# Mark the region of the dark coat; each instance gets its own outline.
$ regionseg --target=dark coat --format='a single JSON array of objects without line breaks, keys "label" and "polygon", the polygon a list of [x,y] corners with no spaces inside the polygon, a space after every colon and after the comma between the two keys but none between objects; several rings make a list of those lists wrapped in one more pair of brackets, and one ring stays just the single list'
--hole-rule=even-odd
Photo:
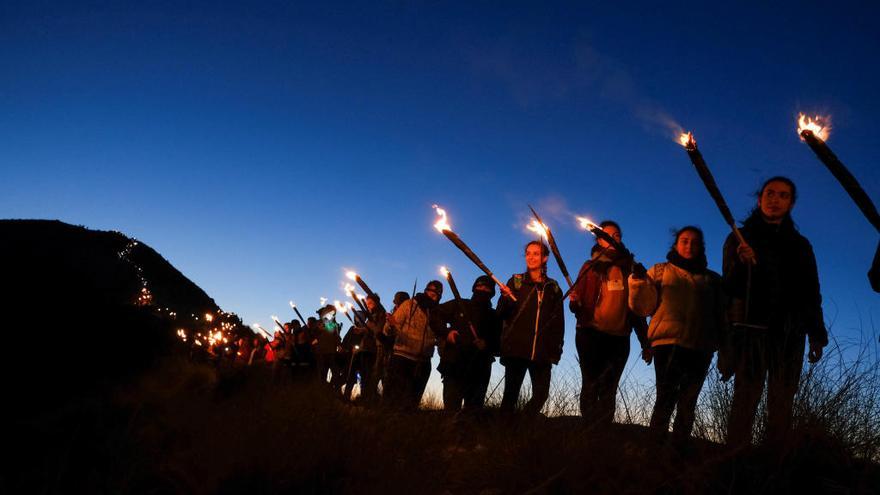
[{"label": "dark coat", "polygon": [[[487,297],[487,301],[477,301],[470,299],[462,299],[460,304],[455,300],[448,301],[440,305],[434,313],[437,320],[432,326],[442,347],[441,356],[441,367],[445,364],[458,362],[463,359],[471,359],[480,354],[487,358],[497,354],[500,349],[501,321],[498,317],[496,311],[491,305],[491,301]],[[486,349],[480,350],[476,347],[474,337],[469,324],[473,324],[474,331],[478,337],[486,342]],[[447,343],[447,334],[453,330],[459,331],[456,344]]]},{"label": "dark coat", "polygon": [[[503,296],[499,299],[497,311],[503,322],[503,328],[501,340],[502,365],[507,357],[520,358],[540,363],[558,363],[562,352],[564,335],[563,293],[555,279],[546,278],[543,283],[534,283],[526,273],[514,275],[507,283],[517,300],[516,302]],[[543,295],[539,306],[539,294]]]},{"label": "dark coat", "polygon": [[[779,225],[767,224],[758,212],[748,218],[740,230],[746,241],[756,253],[757,264],[752,267],[750,299],[747,323],[781,329],[789,325],[798,332],[809,335],[810,342],[824,345],[828,342],[821,304],[822,300],[815,257],[810,242],[797,231],[791,219],[787,218]],[[732,233],[724,243],[723,264],[723,285],[727,296],[744,304],[748,277],[748,267],[740,261],[736,253],[738,241]]]}]

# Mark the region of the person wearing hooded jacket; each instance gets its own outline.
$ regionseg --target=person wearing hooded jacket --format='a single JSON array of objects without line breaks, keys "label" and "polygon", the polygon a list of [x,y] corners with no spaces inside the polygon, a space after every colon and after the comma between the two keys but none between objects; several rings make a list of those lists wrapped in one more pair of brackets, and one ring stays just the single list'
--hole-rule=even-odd
[{"label": "person wearing hooded jacket", "polygon": [[562,352],[564,336],[564,321],[562,292],[557,282],[547,276],[545,271],[550,249],[541,241],[531,241],[525,249],[526,272],[515,275],[509,279],[498,302],[497,312],[503,323],[500,352],[501,364],[505,367],[504,390],[501,406],[502,411],[511,412],[515,409],[526,372],[528,371],[532,385],[532,396],[522,411],[529,415],[538,415],[549,396],[552,365],[558,363]]},{"label": "person wearing hooded jacket", "polygon": [[790,214],[797,198],[795,183],[788,178],[778,176],[767,180],[758,192],[757,205],[740,230],[747,244],[741,244],[732,234],[725,242],[723,255],[723,285],[729,300],[728,314],[731,321],[730,341],[721,350],[729,349],[730,357],[719,356],[719,369],[724,379],[735,376],[734,389],[728,426],[728,445],[732,447],[746,446],[751,442],[754,419],[767,379],[767,439],[771,445],[783,441],[791,427],[794,397],[798,389],[805,350],[805,340],[809,340],[808,360],[811,364],[820,360],[828,340],[821,304],[822,300],[815,257],[810,243],[796,228]]},{"label": "person wearing hooded jacket", "polygon": [[708,372],[713,355],[726,324],[724,299],[720,275],[708,269],[703,234],[699,227],[687,226],[678,230],[672,247],[667,256],[667,262],[654,265],[646,274],[634,273],[629,278],[629,305],[637,315],[652,318],[647,332],[648,347],[644,349],[642,356],[646,363],[654,362],[656,382],[656,399],[650,422],[650,428],[658,441],[667,433],[672,412],[676,409],[672,441],[679,446],[689,437],[694,423],[697,400]]},{"label": "person wearing hooded jacket", "polygon": [[[604,239],[600,238],[591,251],[591,259],[584,263],[578,275],[578,281],[571,292],[569,307],[577,319],[576,342],[582,378],[580,409],[582,417],[588,424],[611,423],[614,415],[618,385],[630,352],[630,337],[633,329],[644,348],[646,327],[645,320],[629,310],[627,279],[634,267],[632,256],[627,253],[620,253]],[[623,238],[618,223],[608,220],[598,226],[618,242]]]},{"label": "person wearing hooded jacket", "polygon": [[451,300],[440,305],[437,310],[437,324],[434,328],[442,349],[440,362],[438,369],[442,375],[444,409],[448,411],[460,411],[464,402],[464,410],[477,410],[483,408],[491,374],[491,368],[500,343],[501,323],[491,302],[495,294],[495,283],[490,277],[483,275],[476,279],[472,287],[473,292],[471,299]]},{"label": "person wearing hooded jacket", "polygon": [[432,326],[435,317],[433,314],[442,295],[443,285],[435,280],[428,283],[423,292],[415,295],[415,297],[400,304],[392,314],[388,314],[383,332],[386,336],[394,338],[393,352],[389,362],[385,380],[384,400],[394,407],[405,409],[414,409],[418,407],[429,378],[436,339]]}]

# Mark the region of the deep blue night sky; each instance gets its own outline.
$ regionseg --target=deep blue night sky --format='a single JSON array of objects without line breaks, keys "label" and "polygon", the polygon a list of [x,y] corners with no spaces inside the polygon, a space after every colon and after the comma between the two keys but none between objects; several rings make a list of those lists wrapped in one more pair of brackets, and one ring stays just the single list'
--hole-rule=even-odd
[{"label": "deep blue night sky", "polygon": [[[801,2],[706,7],[688,2],[585,6],[582,2],[440,6],[432,2],[368,2],[349,4],[178,2],[96,3],[4,2],[0,8],[0,218],[55,218],[97,229],[118,229],[150,244],[230,311],[269,327],[271,313],[289,317],[288,299],[311,309],[321,296],[342,299],[343,268],[355,268],[389,303],[392,293],[438,277],[437,266],[447,264],[465,289],[479,272],[433,228],[432,202],[446,207],[453,227],[503,279],[521,269],[528,203],[535,205],[555,232],[570,269],[576,272],[593,242],[574,225],[573,212],[622,223],[625,242],[647,266],[664,259],[673,227],[696,223],[705,229],[711,266],[720,271],[720,246],[728,231],[681,147],[673,141],[675,124],[692,130],[736,217],[744,218],[755,199],[750,195],[764,179],[777,174],[792,176],[801,190],[794,218],[813,244],[818,259],[827,320],[835,336],[849,339],[870,328],[880,308],[865,276],[879,237],[834,179],[795,134],[797,112],[831,114],[834,128],[829,143],[873,197],[880,200],[879,144],[874,127],[879,110],[880,7],[874,1],[835,5],[831,10]],[[565,359],[574,362],[573,321],[569,316]],[[552,260],[551,275],[562,279]]]}]

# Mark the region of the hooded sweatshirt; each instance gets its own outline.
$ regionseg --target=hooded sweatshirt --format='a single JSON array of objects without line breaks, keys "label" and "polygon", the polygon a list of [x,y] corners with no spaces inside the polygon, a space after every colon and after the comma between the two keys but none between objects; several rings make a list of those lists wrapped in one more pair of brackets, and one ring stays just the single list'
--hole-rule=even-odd
[{"label": "hooded sweatshirt", "polygon": [[543,282],[534,282],[528,273],[514,275],[506,282],[516,298],[516,302],[506,297],[500,297],[496,311],[503,322],[501,341],[501,351],[502,365],[507,357],[526,359],[538,363],[558,363],[561,356],[564,336],[564,321],[562,292],[556,280],[545,277]]}]

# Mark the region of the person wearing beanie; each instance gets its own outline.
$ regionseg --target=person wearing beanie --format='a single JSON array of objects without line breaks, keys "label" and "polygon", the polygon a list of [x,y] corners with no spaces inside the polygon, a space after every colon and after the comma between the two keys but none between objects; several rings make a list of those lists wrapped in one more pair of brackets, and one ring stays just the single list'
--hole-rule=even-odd
[{"label": "person wearing beanie", "polygon": [[341,341],[340,335],[342,327],[336,320],[336,308],[332,305],[328,304],[316,311],[319,317],[314,326],[313,352],[316,363],[317,379],[325,384],[329,370],[334,382],[338,381],[339,370],[337,364],[336,354]]},{"label": "person wearing beanie", "polygon": [[437,310],[438,324],[434,327],[441,350],[441,357],[438,369],[442,375],[444,409],[448,411],[460,411],[463,403],[465,410],[477,410],[483,408],[491,374],[491,367],[500,345],[501,322],[492,306],[492,299],[495,295],[495,283],[490,277],[483,275],[476,279],[472,287],[472,295],[471,299],[451,300],[440,305]]},{"label": "person wearing beanie", "polygon": [[386,322],[383,330],[384,336],[394,338],[393,350],[387,369],[383,400],[393,407],[404,409],[416,409],[419,405],[431,371],[431,361],[436,343],[436,339],[432,327],[433,314],[442,296],[443,285],[435,280],[428,283],[423,292],[416,294],[414,298],[400,303],[392,314],[387,315]]},{"label": "person wearing beanie", "polygon": [[526,271],[510,278],[498,301],[497,312],[503,323],[500,349],[501,363],[505,368],[504,391],[501,406],[502,411],[511,412],[515,409],[526,372],[529,373],[532,386],[532,396],[523,409],[527,415],[538,415],[549,396],[552,365],[558,363],[561,356],[564,336],[563,294],[557,282],[546,275],[546,267],[550,249],[541,241],[532,241],[526,245],[525,252]]}]

